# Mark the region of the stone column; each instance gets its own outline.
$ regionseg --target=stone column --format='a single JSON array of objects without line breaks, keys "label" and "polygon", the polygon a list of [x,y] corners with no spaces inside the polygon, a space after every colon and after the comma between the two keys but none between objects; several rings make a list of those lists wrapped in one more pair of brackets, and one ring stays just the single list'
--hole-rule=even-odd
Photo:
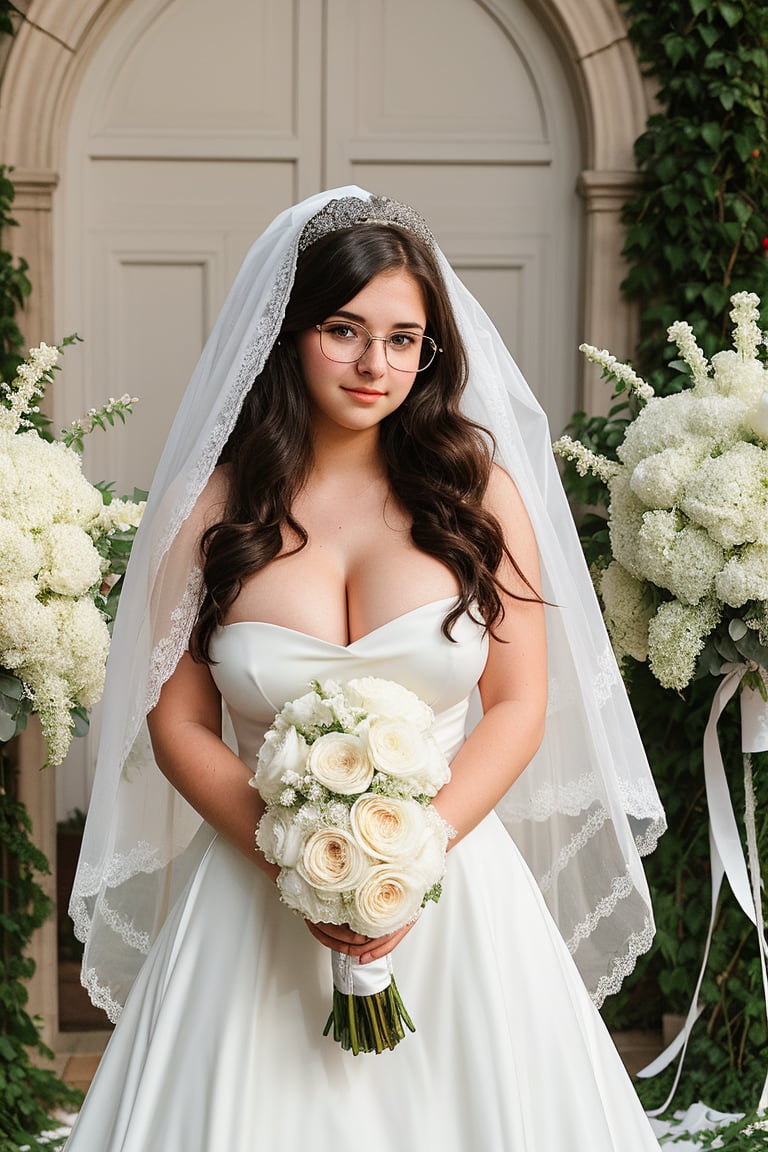
[{"label": "stone column", "polygon": [[[621,218],[622,206],[638,188],[638,174],[632,171],[602,171],[586,170],[580,174],[579,191],[585,201],[586,226],[584,284],[584,341],[607,349],[621,359],[631,359],[637,340],[637,308],[622,297],[620,285],[627,273],[627,266],[622,255],[625,233]],[[610,402],[610,386],[600,379],[600,370],[591,364],[585,367],[583,401],[585,410],[594,414],[607,412]]]}]

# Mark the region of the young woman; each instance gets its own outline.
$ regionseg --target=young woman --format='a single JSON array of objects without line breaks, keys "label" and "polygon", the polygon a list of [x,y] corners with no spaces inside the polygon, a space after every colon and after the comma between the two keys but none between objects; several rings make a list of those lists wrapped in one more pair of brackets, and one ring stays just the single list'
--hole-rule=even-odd
[{"label": "young woman", "polygon": [[[354,188],[313,198],[279,217],[250,253],[208,343],[172,430],[136,547],[116,627],[97,783],[71,909],[87,942],[83,982],[115,1019],[134,986],[68,1147],[103,1152],[243,1152],[257,1148],[410,1149],[641,1152],[657,1145],[582,980],[598,1000],[617,987],[651,937],[652,923],[636,846],[649,849],[663,821],[546,444],[546,424],[487,318],[449,270],[424,222],[412,210]],[[265,730],[285,701],[304,693],[310,680],[367,676],[397,680],[431,705],[452,775],[434,805],[454,830],[441,901],[399,932],[369,939],[343,925],[303,922],[280,904],[274,867],[254,849],[254,831],[265,808],[249,782]],[[322,1035],[330,998],[330,948],[368,963],[394,952],[398,984],[418,1029],[389,1053],[354,1056]],[[494,809],[503,811],[559,918],[559,934],[537,885]],[[235,738],[222,740],[222,701]]]}]

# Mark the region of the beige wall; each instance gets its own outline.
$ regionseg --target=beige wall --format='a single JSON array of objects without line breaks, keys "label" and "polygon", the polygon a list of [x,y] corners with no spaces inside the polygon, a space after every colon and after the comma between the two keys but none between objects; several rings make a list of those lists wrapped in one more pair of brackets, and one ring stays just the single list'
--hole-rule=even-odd
[{"label": "beige wall", "polygon": [[[620,298],[622,230],[618,213],[634,183],[632,144],[644,127],[649,102],[615,0],[528,0],[530,13],[547,29],[569,84],[582,141],[583,166],[578,183],[583,202],[582,295],[582,338],[611,348],[617,355],[629,355],[634,342],[634,315]],[[17,195],[14,213],[20,225],[9,234],[10,247],[28,260],[34,289],[22,324],[29,344],[52,335],[55,284],[62,271],[55,267],[52,216],[71,114],[89,65],[112,24],[132,5],[159,15],[171,0],[30,0],[26,21],[20,28],[7,59],[0,92],[0,161],[14,165]],[[34,766],[41,758],[33,737],[25,743],[24,797],[32,816],[36,838],[51,861],[55,854],[54,775],[34,773]],[[39,968],[31,989],[31,1009],[44,1017],[46,1040],[57,1046],[55,963],[56,929],[52,921],[37,935],[36,952]],[[594,376],[583,380],[583,403],[590,411],[604,409],[607,397]],[[505,20],[512,0],[469,0],[494,19]],[[316,0],[295,0],[311,10]],[[299,197],[315,188],[298,188]]]}]

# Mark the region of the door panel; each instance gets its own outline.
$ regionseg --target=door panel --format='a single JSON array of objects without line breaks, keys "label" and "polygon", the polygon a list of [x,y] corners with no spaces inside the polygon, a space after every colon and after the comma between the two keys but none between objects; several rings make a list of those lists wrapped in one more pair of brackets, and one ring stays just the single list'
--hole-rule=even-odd
[{"label": "door panel", "polygon": [[[546,32],[525,0],[217,0],[215,7],[207,0],[126,0],[101,30],[73,93],[55,212],[56,337],[77,330],[86,343],[68,352],[52,396],[57,427],[123,391],[141,397],[134,418],[86,441],[85,466],[93,480],[113,480],[119,493],[147,485],[190,371],[247,247],[278,211],[321,188],[353,183],[412,203],[426,215],[449,258],[497,324],[559,431],[576,404],[581,209],[574,190],[580,165],[579,132],[564,71]],[[57,781],[59,815],[86,805],[93,743],[78,741]]]}]

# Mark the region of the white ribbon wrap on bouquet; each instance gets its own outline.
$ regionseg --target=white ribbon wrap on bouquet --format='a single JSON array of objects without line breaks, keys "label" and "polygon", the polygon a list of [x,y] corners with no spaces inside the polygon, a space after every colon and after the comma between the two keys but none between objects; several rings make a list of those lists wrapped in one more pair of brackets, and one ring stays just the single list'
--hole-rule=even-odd
[{"label": "white ribbon wrap on bouquet", "polygon": [[[649,1116],[658,1116],[668,1108],[677,1088],[691,1031],[704,1008],[697,1003],[707,965],[723,877],[727,877],[738,903],[757,930],[766,1014],[768,1018],[768,971],[765,960],[768,955],[763,921],[760,864],[758,856],[750,752],[768,751],[768,708],[759,691],[745,688],[741,691],[742,750],[744,758],[745,810],[748,865],[742,847],[717,735],[717,722],[750,668],[744,664],[725,664],[722,668],[723,677],[715,693],[705,732],[703,749],[705,781],[710,824],[710,847],[712,892],[710,920],[703,958],[691,1005],[681,1032],[660,1056],[638,1073],[639,1077],[649,1078],[663,1070],[680,1054],[678,1069],[670,1093],[662,1106],[649,1112]],[[758,1102],[758,1111],[768,1107],[768,1076]]]},{"label": "white ribbon wrap on bouquet", "polygon": [[358,958],[332,951],[332,974],[334,986],[342,995],[371,996],[383,991],[390,985],[393,971],[390,955],[381,958],[362,965]]}]

